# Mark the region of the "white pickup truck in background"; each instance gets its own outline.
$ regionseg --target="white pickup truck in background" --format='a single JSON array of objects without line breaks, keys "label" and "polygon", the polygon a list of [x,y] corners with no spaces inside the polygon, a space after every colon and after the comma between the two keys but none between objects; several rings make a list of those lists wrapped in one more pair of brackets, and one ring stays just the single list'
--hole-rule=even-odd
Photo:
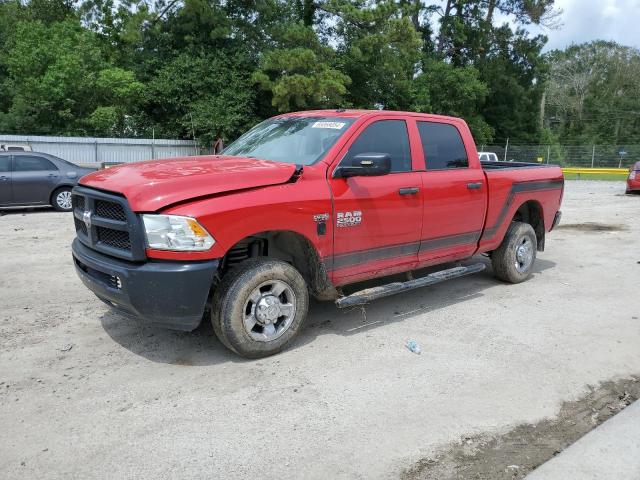
[{"label": "white pickup truck in background", "polygon": [[0,151],[32,151],[32,148],[29,146],[20,145],[6,144],[0,144]]},{"label": "white pickup truck in background", "polygon": [[499,161],[497,156],[495,153],[491,152],[478,152],[479,158],[481,162],[486,161],[490,161],[495,162]]}]

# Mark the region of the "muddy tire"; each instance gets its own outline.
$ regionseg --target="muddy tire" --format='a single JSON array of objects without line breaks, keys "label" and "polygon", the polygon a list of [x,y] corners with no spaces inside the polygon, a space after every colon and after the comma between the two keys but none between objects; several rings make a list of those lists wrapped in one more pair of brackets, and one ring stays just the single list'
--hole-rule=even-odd
[{"label": "muddy tire", "polygon": [[68,212],[72,210],[71,195],[72,187],[61,187],[54,191],[51,197],[51,205],[58,211]]},{"label": "muddy tire", "polygon": [[297,335],[307,314],[309,299],[307,286],[303,278],[295,268],[283,261],[261,258],[247,260],[234,268],[225,275],[216,289],[212,301],[212,323],[215,333],[223,344],[236,353],[246,358],[260,358],[279,353]]},{"label": "muddy tire", "polygon": [[512,222],[507,231],[502,243],[491,255],[492,263],[494,274],[498,279],[511,283],[519,283],[525,281],[531,274],[536,257],[537,247],[537,240],[535,232],[532,226],[526,223],[518,222]]}]

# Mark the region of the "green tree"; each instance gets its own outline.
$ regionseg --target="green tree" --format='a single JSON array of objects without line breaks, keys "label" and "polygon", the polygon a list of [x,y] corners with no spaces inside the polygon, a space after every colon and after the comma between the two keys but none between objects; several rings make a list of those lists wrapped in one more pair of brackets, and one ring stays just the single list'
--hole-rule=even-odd
[{"label": "green tree", "polygon": [[[8,49],[4,57],[7,74],[2,87],[9,95],[6,111],[0,114],[0,127],[3,131],[26,133],[71,134],[122,134],[123,130],[117,128],[129,110],[135,110],[142,85],[134,79],[133,74],[124,70],[110,67],[103,55],[98,38],[90,31],[82,27],[75,18],[46,24],[39,20],[21,21],[16,26],[15,36],[7,43]],[[91,118],[98,107],[110,107],[115,123],[106,128],[105,110]],[[116,111],[119,118],[113,116]]]},{"label": "green tree", "polygon": [[98,74],[95,84],[95,93],[100,105],[89,115],[88,122],[95,131],[103,135],[116,136],[139,136],[141,125],[134,116],[138,110],[142,97],[144,86],[141,82],[137,81],[133,72],[116,67],[102,69]]},{"label": "green tree", "polygon": [[487,85],[480,80],[479,72],[473,67],[457,68],[450,64],[429,57],[425,62],[422,73],[417,77],[413,85],[414,91],[413,98],[414,103],[410,106],[410,110],[415,111],[463,117],[469,125],[477,143],[486,143],[492,138],[493,128],[487,123],[479,112],[482,107],[489,92]]},{"label": "green tree", "polygon": [[92,100],[97,73],[104,67],[101,53],[93,35],[81,27],[76,20],[68,20],[47,25],[38,20],[18,22],[14,39],[9,42],[5,59],[7,71],[7,79],[4,85],[11,97],[8,112],[0,117],[0,123],[4,130],[30,132],[65,133],[82,133],[81,121],[93,110]]},{"label": "green tree", "polygon": [[563,142],[575,144],[610,143],[640,143],[640,50],[619,45],[613,42],[597,41],[584,44],[572,46],[563,51],[554,51],[549,54],[550,68],[546,99],[545,122]]},{"label": "green tree", "polygon": [[257,121],[253,114],[253,106],[255,96],[246,62],[237,58],[229,58],[223,54],[214,53],[198,56],[182,53],[162,67],[148,84],[145,93],[145,106],[156,134],[169,137],[189,138],[194,135],[203,144],[210,144],[217,138],[234,138],[250,125]]},{"label": "green tree", "polygon": [[344,98],[351,80],[348,76],[333,67],[334,53],[332,49],[321,44],[315,31],[310,27],[299,23],[288,26],[277,38],[277,47],[264,53],[259,65],[259,69],[253,74],[253,80],[261,89],[271,93],[273,107],[280,112],[286,112],[295,109],[324,108],[340,106],[344,104]]},{"label": "green tree", "polygon": [[[186,0],[81,0],[0,0],[0,129],[7,132],[61,134],[195,136],[205,144],[220,136],[231,139],[252,123],[276,113],[299,109],[347,107],[413,110],[463,116],[479,141],[535,142],[541,138],[541,126],[556,139],[609,139],[627,142],[636,138],[636,56],[634,51],[602,46],[569,50],[544,57],[540,54],[546,38],[533,36],[518,28],[531,23],[552,26],[558,17],[552,0],[448,0],[441,2],[418,0]],[[583,65],[603,65],[580,93],[568,90],[561,77],[573,69],[581,79]],[[498,24],[506,15],[510,24]]]},{"label": "green tree", "polygon": [[353,81],[347,97],[349,103],[358,108],[380,108],[400,110],[408,108],[411,102],[412,82],[418,70],[422,47],[422,41],[410,17],[411,11],[391,0],[379,0],[368,6],[362,1],[335,1],[330,7],[337,18],[337,34],[341,68]]},{"label": "green tree", "polygon": [[486,59],[480,67],[481,77],[490,90],[481,112],[485,119],[495,130],[494,141],[504,143],[508,137],[514,143],[535,143],[539,140],[540,130],[539,115],[541,99],[544,88],[543,82],[547,71],[547,65],[541,52],[547,37],[539,36],[531,38],[522,30],[517,30],[514,34],[508,26],[503,26],[495,32],[496,39]]}]

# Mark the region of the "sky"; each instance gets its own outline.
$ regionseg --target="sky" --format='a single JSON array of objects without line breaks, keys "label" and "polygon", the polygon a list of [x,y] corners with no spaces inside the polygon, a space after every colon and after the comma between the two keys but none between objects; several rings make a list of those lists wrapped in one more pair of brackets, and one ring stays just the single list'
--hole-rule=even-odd
[{"label": "sky", "polygon": [[[598,39],[612,40],[624,45],[640,49],[640,0],[555,0],[555,8],[563,11],[559,19],[560,24],[559,28],[553,29],[533,25],[526,28],[534,34],[542,33],[548,37],[548,42],[543,50],[563,49],[574,43],[583,43]],[[494,23],[498,24],[503,21],[511,23],[510,18],[497,14]],[[437,17],[434,17],[432,25],[436,31],[438,27]],[[442,7],[446,4],[446,0],[436,0]]]},{"label": "sky", "polygon": [[612,40],[624,45],[640,48],[640,0],[556,0],[555,5],[563,11],[560,19],[561,27],[555,30],[536,27],[528,28],[533,33],[541,33],[546,34],[549,40],[544,50],[562,49],[573,43],[582,43],[597,39]]}]

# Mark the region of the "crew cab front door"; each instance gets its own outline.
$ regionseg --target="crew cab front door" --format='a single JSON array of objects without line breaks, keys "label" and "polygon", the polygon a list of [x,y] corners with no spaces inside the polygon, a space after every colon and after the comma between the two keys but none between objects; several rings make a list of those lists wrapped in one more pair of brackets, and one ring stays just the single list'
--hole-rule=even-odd
[{"label": "crew cab front door", "polygon": [[[330,171],[328,179],[333,198],[334,255],[330,267],[332,282],[338,285],[409,269],[416,264],[421,235],[423,208],[423,198],[421,173],[414,170],[414,164],[407,122],[401,117],[386,117],[382,119],[373,119],[362,125],[345,147],[337,167]],[[380,176],[352,176],[348,178],[337,178],[333,173],[342,165],[355,167],[354,156],[367,153],[387,154],[391,161],[391,172]]]}]

